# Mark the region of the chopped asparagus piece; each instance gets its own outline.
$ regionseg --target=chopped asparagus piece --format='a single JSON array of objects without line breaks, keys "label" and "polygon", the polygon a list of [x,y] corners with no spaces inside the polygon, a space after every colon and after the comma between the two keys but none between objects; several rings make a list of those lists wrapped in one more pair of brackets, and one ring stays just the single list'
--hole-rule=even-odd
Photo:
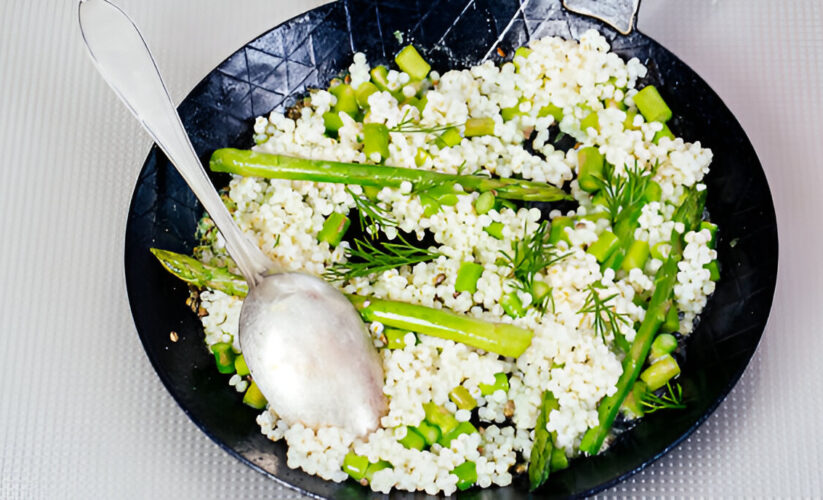
[{"label": "chopped asparagus piece", "polygon": [[267,405],[267,401],[261,392],[256,384],[252,381],[245,393],[243,399],[243,403],[253,408],[260,410],[264,409]]},{"label": "chopped asparagus piece", "polygon": [[492,210],[495,204],[495,195],[491,192],[485,192],[480,194],[474,203],[475,211],[480,215],[485,214]]},{"label": "chopped asparagus piece", "polygon": [[604,231],[595,242],[591,244],[587,250],[587,252],[595,257],[599,263],[603,263],[617,248],[619,244],[619,239],[615,234],[609,231]]},{"label": "chopped asparagus piece", "polygon": [[623,270],[628,271],[635,268],[643,269],[649,257],[650,249],[648,242],[643,240],[634,240],[629,247],[623,260],[621,266]]},{"label": "chopped asparagus piece", "polygon": [[336,96],[337,102],[332,109],[335,112],[344,112],[355,118],[359,110],[354,89],[349,84],[340,84],[330,89],[331,93]]},{"label": "chopped asparagus piece", "polygon": [[461,385],[459,385],[452,390],[449,394],[450,399],[459,409],[470,410],[474,409],[477,405],[476,401],[465,387]]},{"label": "chopped asparagus piece", "polygon": [[494,384],[486,384],[482,383],[478,384],[478,388],[479,388],[483,396],[487,396],[493,394],[498,390],[501,390],[508,393],[509,388],[509,384],[507,374],[502,372],[494,374]]},{"label": "chopped asparagus piece", "polygon": [[672,112],[663,99],[656,87],[652,85],[647,85],[633,97],[634,102],[640,112],[644,117],[647,122],[652,122],[657,121],[663,123],[667,122],[672,116]]},{"label": "chopped asparagus piece", "polygon": [[395,61],[398,67],[409,75],[412,80],[422,80],[427,76],[431,68],[430,64],[426,62],[413,45],[408,45],[401,50],[395,57]]},{"label": "chopped asparagus piece", "polygon": [[445,448],[448,448],[453,440],[457,438],[459,435],[476,433],[477,429],[470,422],[466,421],[467,422],[459,422],[455,428],[449,432],[442,435],[438,443]]},{"label": "chopped asparagus piece", "polygon": [[348,217],[337,212],[332,212],[326,219],[321,229],[318,233],[317,238],[319,242],[326,242],[332,247],[339,245],[350,225],[350,221]]},{"label": "chopped asparagus piece", "polygon": [[349,452],[344,458],[342,468],[343,471],[347,473],[350,477],[356,481],[359,481],[365,477],[369,464],[368,457],[357,455],[353,452]]},{"label": "chopped asparagus piece", "polygon": [[441,133],[441,135],[436,139],[435,143],[439,148],[452,147],[458,145],[462,141],[462,137],[459,132],[457,128],[451,127]]},{"label": "chopped asparagus piece", "polygon": [[426,446],[430,446],[437,442],[441,437],[441,432],[439,427],[430,423],[423,419],[415,429],[424,439]]},{"label": "chopped asparagus piece", "polygon": [[593,128],[598,131],[600,130],[599,118],[596,111],[592,111],[592,112],[582,119],[580,123],[580,127],[582,131],[587,132],[588,128]]},{"label": "chopped asparagus piece", "polygon": [[423,405],[426,421],[437,426],[440,430],[442,435],[446,435],[458,427],[459,423],[454,416],[446,409],[432,402],[430,402]]},{"label": "chopped asparagus piece", "polygon": [[555,123],[559,123],[563,117],[563,109],[553,104],[549,104],[542,107],[538,112],[538,117],[553,116]]},{"label": "chopped asparagus piece", "polygon": [[522,317],[526,312],[522,302],[516,292],[512,291],[504,295],[499,302],[505,313],[514,318]]},{"label": "chopped asparagus piece", "polygon": [[244,356],[241,354],[236,357],[234,361],[235,369],[236,373],[241,376],[246,376],[250,374],[250,371],[245,361]]},{"label": "chopped asparagus piece", "polygon": [[216,364],[219,372],[225,374],[235,373],[234,359],[235,355],[233,351],[230,343],[224,343],[222,342],[211,345],[211,350],[215,358]]},{"label": "chopped asparagus piece", "polygon": [[675,337],[669,333],[660,333],[655,339],[652,344],[650,352],[650,358],[653,362],[665,356],[674,352],[678,345]]},{"label": "chopped asparagus piece", "polygon": [[373,83],[369,81],[360,84],[355,92],[356,101],[359,106],[364,109],[369,109],[368,97],[379,91],[378,87]]},{"label": "chopped asparagus piece", "polygon": [[654,391],[664,386],[673,378],[680,374],[680,368],[676,360],[670,355],[665,355],[641,373],[640,378],[648,386],[648,390]]},{"label": "chopped asparagus piece", "polygon": [[405,437],[399,440],[398,442],[408,449],[424,450],[425,444],[425,440],[413,427],[407,426],[406,429],[406,433]]},{"label": "chopped asparagus piece", "polygon": [[471,118],[466,121],[465,126],[465,132],[464,130],[465,137],[472,137],[488,135],[494,135],[495,129],[495,124],[493,119],[489,117],[482,118]]},{"label": "chopped asparagus piece", "polygon": [[384,65],[379,65],[374,67],[370,70],[370,74],[372,83],[381,91],[389,91],[388,82],[388,69]]},{"label": "chopped asparagus piece", "polygon": [[551,462],[553,446],[554,445],[552,436],[546,427],[549,421],[551,412],[559,408],[559,403],[551,391],[544,391],[536,424],[534,431],[534,441],[530,455],[528,471],[530,486],[530,491],[533,491],[545,483],[549,476],[551,469]]},{"label": "chopped asparagus piece", "polygon": [[564,241],[569,244],[571,244],[569,237],[565,229],[574,227],[574,220],[570,217],[561,216],[554,218],[551,223],[549,239],[549,243],[554,244]]},{"label": "chopped asparagus piece", "polygon": [[457,487],[460,491],[464,491],[474,485],[477,481],[476,463],[471,461],[466,461],[453,469],[451,473],[458,477]]},{"label": "chopped asparagus piece", "polygon": [[604,167],[604,157],[597,147],[587,147],[579,149],[577,154],[578,160],[578,183],[581,189],[590,193],[600,190],[600,183],[596,180],[602,179]]},{"label": "chopped asparagus piece", "polygon": [[673,141],[675,138],[674,134],[671,131],[668,126],[664,122],[663,127],[660,131],[656,132],[653,138],[653,144],[659,144],[660,139],[666,137]]},{"label": "chopped asparagus piece", "polygon": [[363,152],[368,159],[375,160],[374,155],[380,156],[378,162],[386,159],[389,155],[389,131],[386,125],[377,123],[368,123],[363,125],[363,134],[364,138],[363,143]]},{"label": "chopped asparagus piece", "polygon": [[503,225],[501,222],[493,222],[483,229],[483,230],[493,237],[498,240],[503,239],[503,233],[502,235]]},{"label": "chopped asparagus piece", "polygon": [[455,292],[463,292],[465,291],[474,294],[477,289],[477,282],[483,271],[483,266],[473,262],[462,262],[459,268],[455,284]]}]

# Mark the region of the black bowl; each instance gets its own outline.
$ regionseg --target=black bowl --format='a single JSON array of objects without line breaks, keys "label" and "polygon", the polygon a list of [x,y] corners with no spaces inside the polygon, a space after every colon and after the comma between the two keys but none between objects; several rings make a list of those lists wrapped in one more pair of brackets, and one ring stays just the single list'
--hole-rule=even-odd
[{"label": "black bowl", "polygon": [[[394,32],[415,43],[437,70],[473,65],[486,58],[501,60],[529,40],[551,35],[576,38],[588,28],[596,28],[608,38],[613,50],[625,58],[637,57],[650,68],[646,83],[655,83],[677,116],[670,124],[675,133],[690,141],[700,141],[715,152],[709,184],[708,210],[720,228],[718,246],[722,277],[695,331],[689,339],[681,382],[689,399],[686,410],[654,413],[626,432],[602,456],[574,461],[570,469],[553,475],[541,494],[556,496],[591,494],[632,475],[674,447],[704,421],[736,383],[756,348],[769,314],[775,285],[778,253],[775,215],[767,181],[752,147],[735,118],[708,85],[675,56],[639,32],[624,37],[601,23],[566,12],[557,0],[523,2],[488,0],[377,2],[352,0],[319,7],[282,24],[244,46],[207,75],[181,104],[178,111],[204,164],[213,150],[222,147],[251,147],[253,118],[274,109],[283,110],[311,87],[323,87],[349,65],[354,50],[365,52],[370,63],[387,63],[401,46]],[[164,384],[188,416],[213,440],[244,463],[306,494],[328,497],[366,498],[370,491],[352,483],[335,484],[286,467],[284,444],[267,441],[254,421],[257,412],[241,404],[240,397],[219,373],[205,347],[199,321],[186,306],[187,288],[159,266],[147,249],[153,246],[189,254],[195,244],[195,227],[204,210],[164,156],[155,146],[148,156],[135,189],[127,225],[125,261],[128,293],[136,326],[148,356]],[[484,498],[520,498],[529,495],[521,483],[507,488],[464,492],[460,496]],[[226,177],[214,177],[215,185],[225,185]],[[177,343],[170,342],[171,330],[179,334]]]}]

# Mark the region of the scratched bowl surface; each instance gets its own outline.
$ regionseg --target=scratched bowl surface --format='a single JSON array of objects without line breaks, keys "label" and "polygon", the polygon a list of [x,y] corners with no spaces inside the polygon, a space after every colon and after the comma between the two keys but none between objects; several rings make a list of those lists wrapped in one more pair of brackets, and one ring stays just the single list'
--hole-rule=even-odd
[{"label": "scratched bowl surface", "polygon": [[[677,445],[708,417],[738,380],[758,344],[770,310],[777,271],[777,234],[774,210],[767,182],[750,142],[732,114],[703,80],[667,50],[639,32],[624,37],[602,24],[564,11],[559,0],[427,0],[384,2],[350,0],[319,7],[282,24],[239,49],[205,77],[181,104],[178,111],[204,164],[213,150],[226,147],[251,147],[254,117],[287,107],[312,87],[324,87],[347,67],[355,51],[363,51],[371,63],[388,63],[401,46],[394,33],[403,33],[405,43],[413,42],[438,71],[470,66],[489,58],[499,62],[529,40],[553,35],[574,39],[593,26],[606,36],[615,52],[626,58],[637,57],[650,69],[644,83],[654,83],[675,113],[670,129],[688,141],[700,141],[715,152],[709,184],[708,209],[719,228],[718,250],[722,276],[694,334],[688,340],[680,382],[689,398],[686,410],[653,413],[621,436],[609,450],[594,458],[575,460],[569,469],[553,475],[541,493],[550,496],[584,495],[594,493],[635,473]],[[189,254],[193,250],[196,223],[203,213],[202,207],[156,146],[147,157],[134,192],[127,224],[125,262],[128,293],[135,323],[147,354],[161,380],[188,416],[211,438],[242,462],[304,493],[321,497],[368,498],[371,492],[351,482],[336,484],[286,467],[286,445],[266,440],[255,423],[256,411],[241,404],[240,396],[215,369],[213,359],[204,347],[200,323],[185,304],[188,289],[159,266],[147,249],[154,246]],[[460,493],[467,498],[519,498],[529,496],[522,478],[509,487]],[[226,185],[227,177],[214,176],[216,186]],[[171,343],[169,332],[177,332],[180,340]]]}]

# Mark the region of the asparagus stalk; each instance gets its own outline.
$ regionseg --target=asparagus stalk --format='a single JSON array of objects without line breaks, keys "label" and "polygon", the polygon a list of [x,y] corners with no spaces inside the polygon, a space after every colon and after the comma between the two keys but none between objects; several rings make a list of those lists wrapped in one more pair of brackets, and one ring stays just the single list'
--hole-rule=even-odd
[{"label": "asparagus stalk", "polygon": [[248,293],[248,285],[245,280],[223,268],[207,265],[189,256],[161,249],[151,248],[152,253],[160,262],[165,269],[178,278],[194,286],[201,288],[208,288],[223,292],[229,295],[244,296]]},{"label": "asparagus stalk", "polygon": [[518,357],[530,345],[532,332],[511,324],[503,323],[492,323],[439,309],[405,303],[352,295],[348,297],[365,321],[378,321],[387,326],[416,332],[465,344],[509,357]]},{"label": "asparagus stalk", "polygon": [[[493,323],[437,309],[411,304],[352,295],[347,295],[349,299],[360,313],[364,321],[379,321],[386,326],[451,340],[506,356],[517,357],[531,344],[532,332],[514,325],[503,323]],[[170,273],[197,287],[216,289],[232,295],[245,296],[248,292],[248,286],[242,278],[223,269],[205,264],[185,255],[152,248],[152,252]]]},{"label": "asparagus stalk", "polygon": [[456,175],[409,168],[306,159],[246,150],[226,148],[217,150],[211,155],[210,166],[212,171],[230,173],[245,176],[351,184],[366,186],[399,188],[404,181],[410,182],[415,188],[422,186],[461,185],[465,191],[493,192],[496,196],[504,199],[547,202],[572,199],[570,195],[550,184],[507,178],[494,178],[478,175]]},{"label": "asparagus stalk", "polygon": [[546,428],[551,411],[559,407],[559,403],[551,391],[543,391],[541,407],[537,420],[534,433],[534,441],[530,455],[528,473],[530,484],[530,490],[533,491],[544,483],[548,479],[551,469],[551,460],[553,452],[553,438],[550,432]]},{"label": "asparagus stalk", "polygon": [[[655,335],[665,320],[667,311],[672,305],[671,298],[683,250],[683,236],[675,233],[671,243],[672,249],[668,258],[655,275],[654,291],[644,318],[628,353],[623,362],[623,371],[617,383],[617,390],[613,395],[603,399],[598,408],[599,425],[588,430],[582,440],[580,449],[591,455],[598,453],[613,424],[621,405],[635,383],[648,356]],[[673,217],[674,221],[683,223],[685,227],[684,234],[698,227],[701,219],[705,200],[705,191],[699,193],[692,189]]]}]

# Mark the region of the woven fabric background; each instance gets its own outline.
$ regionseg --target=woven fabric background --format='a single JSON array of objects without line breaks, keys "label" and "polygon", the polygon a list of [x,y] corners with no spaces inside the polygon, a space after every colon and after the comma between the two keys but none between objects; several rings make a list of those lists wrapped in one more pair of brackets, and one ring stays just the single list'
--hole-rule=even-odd
[{"label": "woven fabric background", "polygon": [[[202,434],[173,402],[146,360],[130,316],[123,278],[123,242],[130,193],[151,142],[95,72],[81,44],[74,0],[4,0],[0,5],[0,150],[5,156],[0,171],[0,316],[4,325],[0,339],[0,498],[291,498],[299,496],[241,465]],[[823,5],[817,0],[644,0],[637,25],[692,66],[715,89],[739,119],[755,147],[769,179],[777,210],[781,245],[780,272],[774,306],[763,340],[746,373],[724,403],[691,438],[645,471],[606,492],[602,496],[821,497],[823,458],[823,372],[820,368],[823,266],[819,264],[823,243],[818,202],[823,183],[818,151],[823,132]],[[322,3],[314,0],[119,0],[143,31],[178,102],[200,78],[239,46],[283,20]]]}]

